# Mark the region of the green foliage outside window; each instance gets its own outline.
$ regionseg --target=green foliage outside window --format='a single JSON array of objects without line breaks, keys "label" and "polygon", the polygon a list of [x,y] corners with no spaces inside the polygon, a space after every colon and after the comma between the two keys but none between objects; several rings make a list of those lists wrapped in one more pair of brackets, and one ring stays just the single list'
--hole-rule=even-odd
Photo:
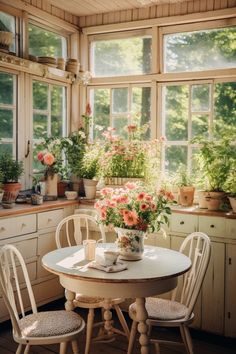
[{"label": "green foliage outside window", "polygon": [[67,58],[67,49],[66,38],[53,32],[29,23],[28,31],[29,31],[29,55],[39,56],[62,57]]}]

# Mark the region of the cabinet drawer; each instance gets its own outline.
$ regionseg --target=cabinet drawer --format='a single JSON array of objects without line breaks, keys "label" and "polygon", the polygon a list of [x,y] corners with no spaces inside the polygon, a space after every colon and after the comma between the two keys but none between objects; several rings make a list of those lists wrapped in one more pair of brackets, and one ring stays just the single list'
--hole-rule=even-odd
[{"label": "cabinet drawer", "polygon": [[177,213],[173,213],[171,217],[170,228],[171,231],[174,232],[187,233],[191,233],[197,230],[198,224],[198,216],[194,215],[189,215]]},{"label": "cabinet drawer", "polygon": [[1,239],[30,233],[36,232],[36,214],[32,214],[28,215],[19,216],[12,218],[0,219],[0,237]]},{"label": "cabinet drawer", "polygon": [[60,210],[56,210],[44,212],[38,214],[38,230],[44,229],[52,227],[56,227],[63,218],[64,218],[63,209],[58,209]]},{"label": "cabinet drawer", "polygon": [[227,237],[236,239],[236,219],[232,220],[234,219],[226,219],[226,235]]},{"label": "cabinet drawer", "polygon": [[210,236],[223,237],[225,237],[226,229],[226,227],[225,218],[221,217],[201,216],[199,218],[199,231],[202,232],[203,232]]}]

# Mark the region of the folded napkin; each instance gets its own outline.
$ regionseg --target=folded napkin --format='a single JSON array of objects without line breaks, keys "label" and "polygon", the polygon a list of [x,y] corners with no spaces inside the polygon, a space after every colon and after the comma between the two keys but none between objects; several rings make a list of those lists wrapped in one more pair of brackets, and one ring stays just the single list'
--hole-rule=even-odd
[{"label": "folded napkin", "polygon": [[96,261],[93,261],[86,265],[88,266],[86,267],[93,268],[103,271],[108,272],[119,272],[124,270],[127,269],[127,264],[121,261],[117,261],[115,264],[107,266],[104,266],[100,264]]}]

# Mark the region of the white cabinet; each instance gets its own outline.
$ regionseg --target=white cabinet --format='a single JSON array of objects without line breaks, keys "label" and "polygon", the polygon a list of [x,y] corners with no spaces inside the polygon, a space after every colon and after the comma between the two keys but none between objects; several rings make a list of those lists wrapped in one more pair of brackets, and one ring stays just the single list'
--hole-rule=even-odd
[{"label": "white cabinet", "polygon": [[226,231],[226,220],[224,217],[206,216],[199,216],[199,231],[206,233],[208,236],[221,237],[225,237]]},{"label": "white cabinet", "polygon": [[[17,247],[23,256],[26,263],[37,304],[38,305],[49,302],[64,295],[64,290],[60,285],[58,277],[48,272],[42,267],[41,262],[43,255],[55,249],[56,249],[55,236],[55,231],[56,227],[63,218],[74,213],[74,205],[71,205],[59,208],[48,211],[38,212],[18,216],[0,217],[0,247],[7,243],[11,243]],[[0,299],[0,322],[8,319],[9,315],[1,296]],[[24,283],[21,284],[24,293]]]},{"label": "white cabinet", "polygon": [[236,292],[235,280],[236,268],[236,218],[228,218],[221,214],[219,216],[201,215],[204,213],[188,214],[176,211],[171,214],[170,240],[171,248],[178,250],[183,238],[192,232],[199,231],[206,233],[211,239],[211,257],[205,278],[202,287],[201,292],[194,310],[195,318],[193,326],[210,332],[227,336],[236,337],[236,308],[235,304]]},{"label": "white cabinet", "polygon": [[[225,274],[226,278],[225,297],[225,336],[236,337],[236,307],[235,303],[236,299],[236,276],[235,278],[236,272],[236,244],[230,244],[230,243],[226,245],[226,270]],[[232,221],[234,220],[227,220]]]},{"label": "white cabinet", "polygon": [[211,246],[211,255],[210,260],[203,284],[202,289],[202,323],[201,328],[207,331],[219,334],[224,334],[224,289],[225,279],[224,275],[225,261],[225,245],[226,244],[212,241]]}]

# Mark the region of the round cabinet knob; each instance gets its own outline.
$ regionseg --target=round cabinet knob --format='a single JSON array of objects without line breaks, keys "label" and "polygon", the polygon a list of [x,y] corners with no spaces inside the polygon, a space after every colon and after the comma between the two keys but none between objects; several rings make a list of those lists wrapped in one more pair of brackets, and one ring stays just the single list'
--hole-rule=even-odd
[{"label": "round cabinet knob", "polygon": [[212,228],[216,227],[212,224],[212,225],[209,226]]},{"label": "round cabinet knob", "polygon": [[184,221],[180,221],[180,225],[184,225]]},{"label": "round cabinet knob", "polygon": [[50,218],[48,218],[48,223],[52,222],[53,220]]},{"label": "round cabinet knob", "polygon": [[1,232],[7,230],[3,227],[1,227],[0,230]]}]

